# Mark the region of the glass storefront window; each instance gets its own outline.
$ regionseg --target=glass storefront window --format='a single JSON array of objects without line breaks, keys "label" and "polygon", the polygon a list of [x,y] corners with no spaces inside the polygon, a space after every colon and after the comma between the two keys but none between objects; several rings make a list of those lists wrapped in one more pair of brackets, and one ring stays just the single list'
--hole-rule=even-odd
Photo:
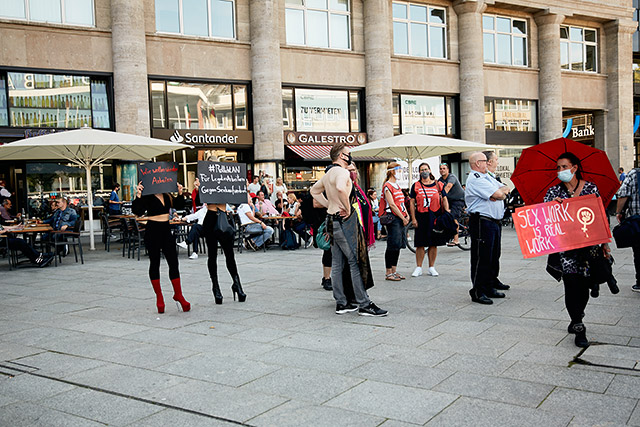
[{"label": "glass storefront window", "polygon": [[530,100],[496,99],[494,100],[485,100],[485,128],[500,131],[518,131],[533,132],[537,131],[537,102]]},{"label": "glass storefront window", "polygon": [[84,26],[94,26],[94,9],[93,0],[0,0],[0,17],[38,22],[45,22],[66,24]]},{"label": "glass storefront window", "polygon": [[402,134],[416,134],[447,135],[445,114],[445,97],[404,95],[400,96],[402,115]]},{"label": "glass storefront window", "polygon": [[164,81],[150,81],[152,108],[152,127],[157,128],[184,129],[217,129],[221,130],[248,129],[248,92],[247,85],[166,81],[166,93]]},{"label": "glass storefront window", "polygon": [[455,98],[446,98],[447,112],[447,135],[457,135],[456,119],[457,115]]},{"label": "glass storefront window", "polygon": [[92,79],[91,84],[92,113],[93,117],[93,127],[108,129],[111,127],[107,89],[107,84],[106,80],[100,80]]},{"label": "glass storefront window", "polygon": [[8,126],[8,115],[7,104],[6,85],[6,81],[4,76],[0,75],[0,126]]},{"label": "glass storefront window", "polygon": [[293,89],[289,88],[283,88],[282,92],[283,104],[283,109],[282,113],[283,117],[283,130],[295,130],[294,114]]},{"label": "glass storefront window", "polygon": [[351,30],[350,25],[350,3],[346,0],[301,0],[286,0],[285,7],[286,42],[290,45],[299,45],[347,50],[351,48],[350,41]]},{"label": "glass storefront window", "polygon": [[328,132],[349,132],[349,104],[348,91],[304,89],[296,89],[295,94],[297,131]]},{"label": "glass storefront window", "polygon": [[111,128],[109,94],[107,89],[108,80],[104,78],[95,78],[87,76],[81,76],[50,74],[8,72],[7,77],[7,82],[9,98],[8,107],[8,125],[14,127],[76,128],[85,126],[101,128]]},{"label": "glass storefront window", "polygon": [[527,38],[527,22],[524,20],[506,17],[485,14],[483,17],[483,48],[484,62],[513,66],[528,66]]},{"label": "glass storefront window", "polygon": [[152,117],[152,127],[157,128],[166,128],[165,94],[165,82],[152,81],[151,84]]},{"label": "glass storefront window", "polygon": [[235,0],[155,0],[156,30],[163,33],[174,33],[188,35],[231,39],[235,38]]},{"label": "glass storefront window", "polygon": [[396,135],[400,134],[400,114],[399,99],[399,95],[397,94],[393,94],[392,97],[392,105],[393,125],[393,129],[394,135]]},{"label": "glass storefront window", "polygon": [[360,107],[359,92],[349,92],[350,117],[351,125],[351,132],[360,132],[361,127],[360,122]]},{"label": "glass storefront window", "polygon": [[442,8],[430,7],[426,5],[400,2],[394,2],[392,7],[393,13],[394,54],[407,55],[419,57],[446,58],[446,10]]},{"label": "glass storefront window", "polygon": [[570,26],[560,26],[561,68],[565,70],[593,72],[597,72],[597,30],[593,29]]}]

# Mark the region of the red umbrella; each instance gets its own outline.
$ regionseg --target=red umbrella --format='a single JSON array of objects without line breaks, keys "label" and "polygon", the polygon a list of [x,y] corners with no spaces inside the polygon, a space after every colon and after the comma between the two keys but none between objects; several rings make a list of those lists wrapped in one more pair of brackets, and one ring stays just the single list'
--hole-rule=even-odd
[{"label": "red umbrella", "polygon": [[605,152],[566,138],[559,138],[523,150],[522,154],[511,178],[526,204],[542,203],[547,190],[551,187],[560,183],[556,169],[558,156],[566,152],[571,152],[580,159],[583,179],[595,183],[599,190],[605,209],[621,185]]}]

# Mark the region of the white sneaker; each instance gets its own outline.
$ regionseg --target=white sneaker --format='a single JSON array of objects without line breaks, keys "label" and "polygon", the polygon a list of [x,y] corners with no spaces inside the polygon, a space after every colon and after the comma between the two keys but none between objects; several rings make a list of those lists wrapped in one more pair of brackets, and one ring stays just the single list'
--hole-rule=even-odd
[{"label": "white sneaker", "polygon": [[428,271],[430,275],[436,277],[434,276],[439,276],[439,274],[434,267],[429,267]]},{"label": "white sneaker", "polygon": [[177,245],[178,246],[186,250],[188,247],[188,245],[184,241],[182,242],[178,242]]},{"label": "white sneaker", "polygon": [[189,257],[189,259],[195,260],[193,259],[198,259],[198,254],[195,252],[193,252]]},{"label": "white sneaker", "polygon": [[422,275],[423,273],[422,267],[416,267],[412,274],[412,277],[417,277]]}]

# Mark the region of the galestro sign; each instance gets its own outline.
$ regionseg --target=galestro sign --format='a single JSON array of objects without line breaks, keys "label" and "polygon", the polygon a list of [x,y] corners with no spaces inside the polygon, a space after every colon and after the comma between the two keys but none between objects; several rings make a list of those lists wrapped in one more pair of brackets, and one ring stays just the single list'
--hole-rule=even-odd
[{"label": "galestro sign", "polygon": [[519,242],[524,258],[529,258],[610,242],[611,234],[602,203],[601,198],[595,195],[587,195],[564,200],[560,203],[554,201],[546,203],[531,205],[516,209],[513,218]]},{"label": "galestro sign", "polygon": [[329,144],[342,143],[350,145],[359,145],[367,142],[366,133],[331,133],[309,132],[310,133],[302,132],[285,132],[285,143],[292,145],[299,144]]}]

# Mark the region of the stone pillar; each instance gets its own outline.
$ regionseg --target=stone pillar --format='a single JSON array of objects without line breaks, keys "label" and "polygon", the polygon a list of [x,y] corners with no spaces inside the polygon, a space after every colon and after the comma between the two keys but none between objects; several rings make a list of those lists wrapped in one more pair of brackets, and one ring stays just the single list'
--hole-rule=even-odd
[{"label": "stone pillar", "polygon": [[[606,144],[608,131],[607,130],[608,116],[606,111],[600,110],[593,112],[594,143],[594,147],[602,150],[606,150]],[[568,136],[571,138],[571,135]],[[617,167],[615,170],[617,171]]]},{"label": "stone pillar", "polygon": [[144,136],[150,136],[150,114],[147,69],[147,60],[144,17],[144,0],[111,0],[112,44],[112,49],[114,84],[114,99],[116,131]]},{"label": "stone pillar", "polygon": [[390,2],[385,0],[365,0],[364,5],[364,28],[365,62],[366,112],[366,119],[368,139],[371,142],[393,136],[392,88],[391,65],[390,25],[391,21],[389,10]]},{"label": "stone pillar", "polygon": [[484,114],[484,69],[482,27],[482,12],[487,8],[483,0],[457,0],[453,6],[458,18],[458,47],[459,63],[460,117],[461,139],[484,143],[485,139]]},{"label": "stone pillar", "polygon": [[602,72],[607,75],[607,132],[604,147],[615,171],[621,166],[627,171],[633,168],[634,162],[634,150],[633,127],[634,123],[632,59],[632,35],[638,26],[632,20],[617,20],[604,25],[605,38],[605,54],[606,60],[602,67]]},{"label": "stone pillar", "polygon": [[562,125],[562,81],[560,47],[560,24],[565,20],[563,15],[546,13],[534,17],[538,27],[538,32],[539,84],[539,109],[540,114],[538,120],[539,142],[543,142],[561,137],[563,132]]},{"label": "stone pillar", "polygon": [[283,125],[282,116],[282,90],[278,17],[279,2],[275,0],[250,0],[251,55],[254,152],[256,162],[282,161],[284,157]]}]

